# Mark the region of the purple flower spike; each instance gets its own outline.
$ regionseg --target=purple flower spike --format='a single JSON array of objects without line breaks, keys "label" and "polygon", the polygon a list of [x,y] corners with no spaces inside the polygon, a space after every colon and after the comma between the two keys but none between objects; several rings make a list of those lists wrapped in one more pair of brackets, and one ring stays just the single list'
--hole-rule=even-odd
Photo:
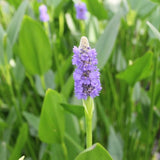
[{"label": "purple flower spike", "polygon": [[82,37],[80,42],[80,46],[78,47],[74,46],[73,51],[74,53],[72,61],[72,64],[77,66],[75,67],[77,67],[74,72],[73,75],[75,82],[74,81],[75,90],[75,94],[78,99],[84,99],[86,100],[88,96],[92,97],[93,98],[99,95],[100,92],[102,88],[101,86],[100,79],[100,74],[99,70],[96,65],[97,65],[98,62],[96,56],[97,54],[95,49],[91,49],[89,45],[88,40],[86,37]]},{"label": "purple flower spike", "polygon": [[47,7],[45,5],[41,5],[39,8],[40,15],[40,19],[42,22],[46,22],[49,21],[49,16],[47,12]]},{"label": "purple flower spike", "polygon": [[78,2],[80,3],[75,4],[76,12],[76,18],[81,20],[85,20],[87,18],[86,15],[87,11],[86,4],[82,2]]}]

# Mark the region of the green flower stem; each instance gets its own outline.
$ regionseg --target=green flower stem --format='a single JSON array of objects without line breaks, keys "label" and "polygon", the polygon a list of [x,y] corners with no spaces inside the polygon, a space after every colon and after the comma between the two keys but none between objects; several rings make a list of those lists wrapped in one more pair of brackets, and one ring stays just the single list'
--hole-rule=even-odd
[{"label": "green flower stem", "polygon": [[51,39],[51,35],[50,30],[49,22],[45,22],[43,23],[44,25],[45,31],[49,38]]},{"label": "green flower stem", "polygon": [[[20,123],[22,122],[22,118],[18,105],[17,107],[16,97],[14,93],[12,83],[10,69],[8,63],[8,58],[9,57],[5,56],[5,69],[4,67],[5,73],[2,73],[7,76],[5,76],[8,86],[9,84],[9,91],[11,95],[11,100],[15,109],[18,119]],[[6,51],[5,54],[7,55]]]},{"label": "green flower stem", "polygon": [[66,146],[64,142],[62,142],[61,146],[62,144],[62,148],[64,153],[65,160],[68,160],[68,154]]},{"label": "green flower stem", "polygon": [[17,116],[20,123],[22,123],[22,117],[18,106],[17,105],[16,99],[14,93],[12,86],[13,85],[10,85],[9,90],[11,95],[11,99],[13,104],[14,105]]},{"label": "green flower stem", "polygon": [[92,120],[94,107],[94,103],[92,98],[90,97],[88,97],[87,100],[83,100],[83,105],[85,109],[85,113],[86,127],[86,144],[87,148],[91,147],[92,145]]},{"label": "green flower stem", "polygon": [[40,77],[42,86],[44,91],[46,90],[45,80],[43,75],[41,76]]},{"label": "green flower stem", "polygon": [[152,130],[153,118],[153,114],[155,102],[155,95],[156,79],[157,75],[158,59],[158,53],[155,53],[153,57],[153,72],[152,79],[151,94],[151,105],[149,115],[149,124],[148,129],[148,133],[147,137],[148,135],[147,142],[147,148],[146,152],[145,157],[146,160],[150,158],[149,156],[150,140],[150,136],[152,136]]},{"label": "green flower stem", "polygon": [[79,21],[80,25],[81,35],[84,36],[85,34],[85,22],[82,20]]},{"label": "green flower stem", "polygon": [[[53,54],[55,61],[55,65],[57,70],[57,74],[58,76],[61,89],[62,89],[62,88],[64,84],[63,76],[61,72],[60,63],[58,57],[58,50],[56,48],[57,47],[53,47],[55,48],[52,47],[53,48]],[[52,45],[53,43],[53,46],[56,46],[58,45],[58,43],[54,43],[53,41]]]},{"label": "green flower stem", "polygon": [[88,116],[85,114],[86,120],[86,140],[87,148],[91,147],[92,145],[92,118]]}]

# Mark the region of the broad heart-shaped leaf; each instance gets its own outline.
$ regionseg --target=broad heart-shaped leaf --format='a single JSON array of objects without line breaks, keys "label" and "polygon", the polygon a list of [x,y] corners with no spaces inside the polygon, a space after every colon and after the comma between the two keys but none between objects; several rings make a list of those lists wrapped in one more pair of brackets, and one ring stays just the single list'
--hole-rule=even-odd
[{"label": "broad heart-shaped leaf", "polygon": [[80,105],[74,105],[62,103],[61,105],[62,105],[65,110],[75,115],[79,118],[83,117],[84,115],[84,107]]},{"label": "broad heart-shaped leaf", "polygon": [[128,84],[133,86],[136,82],[148,77],[151,73],[152,59],[152,53],[149,52],[147,53],[143,56],[139,58],[130,66],[124,71],[118,74],[117,75],[116,77],[120,79],[125,80]]},{"label": "broad heart-shaped leaf", "polygon": [[119,29],[120,23],[120,17],[121,19],[120,13],[117,13],[110,21],[105,30],[103,34],[101,35],[96,44],[96,50],[98,54],[97,56],[98,60],[98,66],[101,70],[103,68],[110,56],[116,39]]},{"label": "broad heart-shaped leaf", "polygon": [[43,75],[51,66],[52,61],[51,60],[51,48],[48,37],[40,24],[34,20],[28,17],[25,17],[23,21],[22,26],[20,31],[19,40],[19,56],[21,60],[27,71],[31,74],[36,74]]},{"label": "broad heart-shaped leaf", "polygon": [[16,143],[12,152],[10,156],[9,160],[17,160],[21,155],[22,150],[24,146],[27,141],[28,135],[28,126],[25,122],[20,129],[20,131],[18,137],[16,141]]},{"label": "broad heart-shaped leaf", "polygon": [[13,17],[9,25],[8,26],[7,30],[7,34],[9,38],[11,45],[12,47],[15,42],[20,28],[20,27],[23,17],[27,7],[28,1],[26,0],[24,0],[21,4],[16,12]]},{"label": "broad heart-shaped leaf", "polygon": [[75,159],[76,160],[112,160],[112,159],[108,152],[101,144],[97,143],[95,144],[91,147],[85,150],[78,155]]},{"label": "broad heart-shaped leaf", "polygon": [[64,113],[63,108],[59,105],[62,103],[62,99],[60,95],[60,94],[53,90],[49,89],[46,92],[45,98],[44,100],[42,109],[40,117],[39,132],[39,136],[42,141],[50,144],[51,143],[60,143],[63,141],[64,135],[65,124],[64,117]]},{"label": "broad heart-shaped leaf", "polygon": [[107,17],[107,12],[105,8],[104,9],[104,5],[97,0],[84,0],[82,1],[86,2],[88,11],[95,16],[100,20],[106,19]]},{"label": "broad heart-shaped leaf", "polygon": [[159,41],[160,39],[160,33],[148,20],[147,22],[148,27],[149,26],[153,33],[156,39],[157,38]]}]

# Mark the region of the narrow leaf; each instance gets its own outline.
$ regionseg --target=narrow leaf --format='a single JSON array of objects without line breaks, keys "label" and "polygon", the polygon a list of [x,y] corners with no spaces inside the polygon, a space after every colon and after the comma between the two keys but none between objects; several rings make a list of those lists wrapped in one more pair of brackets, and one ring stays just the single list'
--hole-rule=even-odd
[{"label": "narrow leaf", "polygon": [[120,17],[121,19],[120,13],[117,13],[111,20],[107,26],[103,34],[101,35],[96,44],[96,50],[98,54],[97,56],[98,60],[98,65],[101,70],[107,62],[111,54],[112,50],[114,46],[115,41],[119,30],[120,22]]},{"label": "narrow leaf", "polygon": [[18,159],[21,155],[22,150],[27,140],[28,134],[28,127],[26,123],[24,123],[20,129],[20,130],[16,143],[14,148],[9,159],[10,160],[14,160]]},{"label": "narrow leaf", "polygon": [[0,143],[0,159],[3,160],[7,160],[7,146],[6,142],[2,141]]},{"label": "narrow leaf", "polygon": [[23,114],[27,121],[29,125],[33,127],[36,131],[38,131],[39,121],[39,117],[36,116],[31,113],[24,111]]},{"label": "narrow leaf", "polygon": [[20,28],[23,17],[27,7],[28,2],[26,1],[28,0],[24,0],[21,4],[16,12],[13,17],[9,25],[8,24],[7,33],[12,47],[15,42],[17,38],[18,33]]},{"label": "narrow leaf", "polygon": [[160,33],[148,20],[147,22],[148,27],[149,26],[153,33],[156,39],[157,38],[159,41],[160,39]]},{"label": "narrow leaf", "polygon": [[114,160],[122,160],[123,156],[123,146],[121,138],[118,134],[116,134],[113,128],[114,127],[110,127],[110,132],[109,137],[108,141],[109,139],[108,146],[108,150],[111,155],[112,156]]}]

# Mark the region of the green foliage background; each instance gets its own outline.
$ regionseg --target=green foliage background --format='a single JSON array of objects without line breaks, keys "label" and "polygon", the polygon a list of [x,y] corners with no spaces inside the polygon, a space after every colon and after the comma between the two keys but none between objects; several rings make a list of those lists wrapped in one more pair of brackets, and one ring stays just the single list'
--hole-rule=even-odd
[{"label": "green foliage background", "polygon": [[[88,14],[87,20],[83,21],[77,20],[74,5],[77,1],[67,0],[34,0],[0,0],[0,160],[16,160],[25,154],[27,160],[62,160],[66,159],[71,160],[109,159],[118,160],[158,160],[157,156],[160,152],[160,66],[159,59],[160,34],[158,30],[160,29],[160,5],[159,0],[121,0],[117,1],[107,0],[82,0],[87,4]],[[85,150],[85,126],[82,102],[76,99],[74,95],[74,88],[72,58],[72,49],[74,45],[79,46],[79,41],[82,36],[87,36],[92,48],[96,48],[98,61],[101,75],[102,90],[99,97],[95,97],[95,109],[93,121],[93,142],[95,143],[91,150]],[[50,21],[44,23],[39,20],[39,6],[42,4],[47,5]]]}]

